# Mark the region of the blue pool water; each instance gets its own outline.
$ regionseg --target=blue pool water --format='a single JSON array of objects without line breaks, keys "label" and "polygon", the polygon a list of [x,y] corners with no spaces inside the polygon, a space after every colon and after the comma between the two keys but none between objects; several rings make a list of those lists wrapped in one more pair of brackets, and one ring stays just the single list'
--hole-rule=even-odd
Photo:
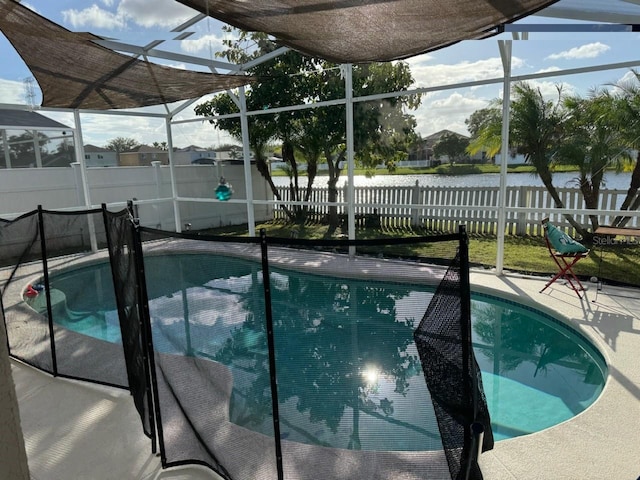
[{"label": "blue pool water", "polygon": [[[433,294],[427,287],[330,278],[274,269],[271,278],[281,437],[298,442],[362,450],[425,450],[442,448],[412,334]],[[249,261],[200,254],[147,257],[145,262],[155,349],[162,352],[203,357],[226,365],[234,375],[229,417],[233,423],[272,436],[267,348],[263,322],[264,303],[260,265]],[[493,296],[474,294],[472,298],[473,341],[497,441],[541,430],[571,418],[592,404],[601,392],[607,375],[603,360],[587,340],[558,321],[538,311]],[[55,318],[62,326],[113,343],[121,340],[108,266],[96,265],[52,276],[51,287],[65,293],[70,312],[69,319]],[[101,291],[97,296],[82,293]]]}]

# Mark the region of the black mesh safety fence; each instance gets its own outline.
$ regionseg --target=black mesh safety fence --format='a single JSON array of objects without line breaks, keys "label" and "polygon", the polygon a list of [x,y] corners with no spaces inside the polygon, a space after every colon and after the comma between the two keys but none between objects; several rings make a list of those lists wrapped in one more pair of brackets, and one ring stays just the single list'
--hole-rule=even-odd
[{"label": "black mesh safety fence", "polygon": [[39,226],[39,215],[37,211],[32,211],[13,220],[0,222],[0,251],[2,267],[0,271],[1,279],[0,283],[1,295],[2,316],[6,326],[9,351],[12,356],[35,367],[52,374],[56,371],[52,339],[52,328],[46,315],[36,315],[30,304],[40,292],[32,287],[40,283],[44,275],[42,245]]},{"label": "black mesh safety fence", "polygon": [[[461,478],[459,471],[469,472],[469,478],[482,478],[474,456],[470,454],[474,439],[469,421],[482,423],[490,433],[487,411],[481,384],[467,385],[466,380],[480,381],[476,374],[451,369],[449,353],[464,351],[471,359],[462,363],[470,369],[474,364],[470,336],[457,335],[455,348],[432,355],[439,364],[426,369],[420,343],[414,340],[414,332],[426,315],[445,315],[447,320],[433,319],[433,331],[449,337],[455,316],[462,332],[461,309],[443,312],[433,306],[434,292],[449,273],[460,247],[464,234],[384,240],[331,241],[273,238],[210,237],[140,228],[157,385],[158,433],[164,467],[193,463],[206,465],[224,478],[315,479]],[[458,428],[441,428],[453,422],[440,407],[450,403],[457,413]],[[460,406],[460,394],[477,390],[481,392]],[[457,295],[469,302],[468,288]],[[448,399],[440,385],[452,390]],[[431,387],[438,396],[432,400]],[[467,449],[459,448],[460,438]]]},{"label": "black mesh safety fence", "polygon": [[[202,464],[226,479],[356,479],[423,478],[482,479],[475,453],[492,447],[493,439],[479,372],[471,347],[467,241],[464,231],[455,234],[372,240],[309,240],[294,238],[209,236],[189,232],[181,234],[139,227],[130,209],[111,213],[104,208],[72,213],[37,210],[10,222],[0,222],[2,316],[7,328],[11,356],[54,374],[130,389],[145,433],[159,446],[163,467]],[[480,425],[485,434],[482,446],[471,428]]]},{"label": "black mesh safety fence", "polygon": [[[126,227],[131,230],[128,212],[111,214],[100,209],[66,212],[44,210],[40,207],[11,221],[0,220],[0,270],[1,314],[6,326],[10,356],[51,374],[126,389],[129,385],[112,272],[108,252],[104,248],[107,244],[106,218],[127,218]],[[154,436],[148,421],[142,425],[149,436]],[[145,381],[149,376],[148,370],[142,377]],[[117,233],[112,236],[119,240],[121,236]],[[135,286],[135,274],[131,278]]]},{"label": "black mesh safety fence", "polygon": [[[462,242],[461,247],[439,285],[430,304],[414,334],[426,380],[431,396],[452,480],[483,479],[477,460],[478,452],[492,449],[494,443],[487,404],[482,385],[481,374],[472,347],[471,339],[470,288],[468,274],[468,254],[466,242]],[[474,431],[483,433],[481,437],[472,435]]]},{"label": "black mesh safety fence", "polygon": [[81,212],[42,211],[43,248],[45,264],[45,274],[40,282],[44,288],[31,302],[32,308],[52,319],[56,362],[58,375],[127,389],[128,385],[113,284],[108,258],[104,251],[107,242],[102,209],[94,209]]},{"label": "black mesh safety fence", "polygon": [[130,208],[113,214],[103,207],[103,213],[109,252],[110,268],[106,269],[114,288],[113,306],[115,313],[115,325],[111,325],[114,335],[119,335],[127,368],[118,369],[121,374],[126,372],[127,381],[143,426],[144,433],[153,439],[153,450],[156,450],[156,435],[151,387],[149,341],[144,323],[146,298],[140,282],[140,264],[142,260],[139,249],[139,241]]}]

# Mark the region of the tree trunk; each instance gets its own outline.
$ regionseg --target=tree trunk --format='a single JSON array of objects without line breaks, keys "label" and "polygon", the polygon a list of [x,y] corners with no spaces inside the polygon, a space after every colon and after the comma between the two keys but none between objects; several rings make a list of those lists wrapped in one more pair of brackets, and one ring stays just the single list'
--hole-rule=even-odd
[{"label": "tree trunk", "polygon": [[[554,201],[556,208],[565,208],[555,187],[552,182],[552,177],[551,172],[547,169],[542,170],[537,170],[543,184],[551,196]],[[567,220],[583,238],[589,237],[587,230],[573,218],[573,216],[569,214],[564,214],[564,216]]]},{"label": "tree trunk", "polygon": [[[267,182],[274,196],[278,201],[282,201],[282,198],[277,188],[273,182],[266,159],[265,159],[260,155],[256,155],[256,166],[259,172],[262,176]],[[286,205],[282,204],[281,207],[290,220],[294,218],[294,214]]]},{"label": "tree trunk", "polygon": [[[290,166],[291,170],[290,184],[289,187],[291,199],[293,201],[300,201],[299,174],[297,166],[297,162],[295,158],[293,146],[289,141],[284,141],[282,145],[282,157],[284,162]],[[291,209],[293,216],[292,220],[297,223],[304,224],[306,217],[306,208],[299,205],[293,205]]]},{"label": "tree trunk", "polygon": [[337,182],[338,182],[341,170],[340,163],[344,158],[345,153],[343,150],[339,156],[333,159],[330,152],[325,152],[329,171],[328,188],[328,202],[335,204],[329,206],[328,220],[329,226],[327,233],[327,237],[333,235],[340,223],[336,204],[338,196]]},{"label": "tree trunk", "polygon": [[[309,202],[311,198],[313,184],[315,180],[317,173],[317,159],[313,160],[308,159],[307,168],[307,185],[304,197],[304,202]],[[318,211],[314,211],[314,215],[316,215]]]},{"label": "tree trunk", "polygon": [[[582,192],[586,209],[591,210],[597,210],[598,208],[599,189],[594,186],[595,182],[590,182],[585,179],[580,182],[580,191]],[[592,226],[592,231],[595,232],[599,225],[599,223],[597,215],[591,215],[589,216]]]}]

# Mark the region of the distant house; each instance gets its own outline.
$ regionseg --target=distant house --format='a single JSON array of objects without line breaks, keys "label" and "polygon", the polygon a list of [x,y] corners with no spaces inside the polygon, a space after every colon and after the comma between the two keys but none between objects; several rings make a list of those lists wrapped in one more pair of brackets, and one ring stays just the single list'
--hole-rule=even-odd
[{"label": "distant house", "polygon": [[[444,129],[421,139],[411,147],[408,158],[408,164],[431,167],[441,162],[448,162],[447,157],[438,159],[434,157],[433,149],[437,142],[445,135],[454,135],[468,140],[471,137],[446,129]],[[487,159],[483,151],[469,158],[471,163],[484,163]]]},{"label": "distant house", "polygon": [[84,146],[84,152],[85,166],[90,167],[109,167],[118,166],[117,152],[93,145],[89,144]]},{"label": "distant house", "polygon": [[174,150],[173,154],[174,164],[177,165],[206,164],[215,164],[218,157],[218,152],[193,145],[187,147]]},{"label": "distant house", "polygon": [[119,162],[120,166],[150,166],[152,162],[158,161],[163,165],[169,165],[169,152],[149,145],[142,145],[132,150],[119,153]]},{"label": "distant house", "polygon": [[54,167],[67,167],[75,161],[75,150],[73,138],[73,130],[67,126],[38,113],[31,111],[0,109],[0,168],[31,168]]}]

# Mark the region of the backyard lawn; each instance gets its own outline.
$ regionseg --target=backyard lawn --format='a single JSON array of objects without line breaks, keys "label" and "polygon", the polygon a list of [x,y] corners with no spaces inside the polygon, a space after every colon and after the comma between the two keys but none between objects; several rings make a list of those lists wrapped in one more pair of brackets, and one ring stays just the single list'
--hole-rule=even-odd
[{"label": "backyard lawn", "polygon": [[[640,287],[640,244],[629,242],[595,247],[591,249],[589,257],[579,262],[573,270],[582,279],[588,279],[595,276],[609,283]],[[535,275],[548,276],[556,272],[556,267],[548,252],[543,238],[536,236],[505,236],[505,243],[503,269],[508,271]],[[328,227],[322,224],[306,224],[302,226],[284,222],[267,222],[256,226],[256,232],[264,228],[269,236],[290,238],[294,235],[298,238],[319,239],[325,238]],[[490,235],[471,235],[469,249],[470,262],[477,267],[494,268],[497,254],[497,237]],[[410,228],[389,229],[385,228],[358,228],[356,232],[357,239],[391,238],[428,235],[433,233]],[[419,245],[415,248],[405,245],[400,245],[393,249],[385,248],[384,255],[420,256],[426,254],[419,249],[426,248]],[[248,235],[247,225],[208,230],[200,233],[220,235]],[[346,233],[339,228],[332,238],[346,238]]]}]

